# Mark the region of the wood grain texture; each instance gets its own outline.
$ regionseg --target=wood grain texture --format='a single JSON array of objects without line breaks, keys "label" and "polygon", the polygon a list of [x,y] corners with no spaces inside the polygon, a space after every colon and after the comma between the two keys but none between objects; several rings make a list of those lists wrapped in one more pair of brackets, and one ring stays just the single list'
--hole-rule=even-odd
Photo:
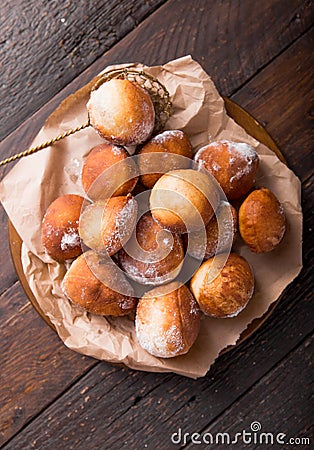
[{"label": "wood grain texture", "polygon": [[79,355],[66,348],[58,337],[40,318],[26,298],[19,283],[16,283],[0,297],[0,353],[1,357],[0,394],[1,401],[0,414],[0,446],[17,431],[29,420],[58,396],[88,369],[98,363],[95,359]]},{"label": "wood grain texture", "polygon": [[[309,120],[312,113],[306,102],[311,90],[308,40],[312,33],[308,30],[313,20],[313,10],[309,1],[281,2],[277,0],[262,2],[239,1],[169,0],[160,9],[91,65],[84,65],[84,55],[93,45],[87,44],[74,68],[69,69],[67,57],[62,56],[67,71],[62,72],[57,91],[46,83],[46,92],[38,94],[44,106],[4,140],[0,147],[0,158],[26,148],[46,118],[65,97],[87,82],[109,63],[139,60],[153,65],[190,52],[213,77],[221,93],[227,95],[236,92],[234,98],[266,123],[292,167],[304,181],[304,268],[298,279],[287,288],[274,314],[253,337],[230,353],[219,358],[205,379],[194,381],[173,375],[149,374],[111,367],[69,351],[36,314],[17,284],[7,289],[16,280],[13,268],[7,262],[9,257],[4,228],[1,232],[0,260],[5,261],[4,272],[0,274],[0,291],[7,290],[0,299],[0,328],[3,338],[0,342],[1,366],[0,398],[4,400],[0,408],[1,443],[9,442],[4,448],[76,448],[93,449],[114,448],[168,448],[169,438],[179,424],[199,430],[205,429],[230,410],[237,417],[237,409],[232,410],[235,401],[243,411],[256,405],[265,414],[260,404],[261,395],[250,395],[252,386],[272,373],[273,368],[279,367],[277,374],[282,380],[289,365],[277,365],[293,349],[297,348],[312,330],[311,307],[310,300],[313,290],[312,271],[313,259],[311,211],[313,207],[313,180],[310,176]],[[25,79],[20,73],[20,88],[7,99],[14,112],[20,103],[17,92],[25,98],[37,89],[40,77],[34,76],[34,86],[24,87]],[[300,404],[295,396],[303,390],[299,383],[284,405],[291,413],[297,415]],[[50,98],[65,85],[68,68],[72,78],[82,72],[83,66],[88,68],[55,96]],[[38,108],[31,100],[25,107],[25,118]],[[303,367],[303,353],[294,353],[295,367]],[[80,30],[72,28],[72,42],[81,42]],[[14,128],[21,122],[17,114],[8,124]],[[58,76],[59,66],[56,65],[48,80]],[[278,103],[279,111],[268,104],[273,97]],[[300,430],[298,423],[291,422],[291,429]],[[0,223],[5,224],[6,218],[0,210]],[[278,406],[278,420],[283,418],[283,412]],[[65,8],[73,8],[72,4],[65,3]],[[308,112],[303,121],[305,105]],[[244,403],[248,391],[248,404]],[[274,86],[282,89],[279,94]]]},{"label": "wood grain texture", "polygon": [[[105,441],[109,449],[132,448],[143,448],[145,443],[152,449],[159,448],[171,448],[169,441],[171,435],[177,428],[179,423],[182,428],[199,430],[204,429],[224,411],[240,398],[294,348],[306,338],[313,328],[311,298],[314,284],[309,282],[314,256],[309,246],[304,253],[304,268],[297,281],[289,286],[284,293],[274,313],[258,332],[238,347],[218,359],[206,377],[195,381],[174,375],[166,374],[149,374],[123,369],[113,369],[103,363],[99,363],[68,390],[62,397],[56,396],[56,400],[38,417],[33,420],[3,448],[9,449],[26,448],[29,443],[35,442],[34,448],[59,448],[66,442],[69,448],[83,448],[87,450],[102,449]],[[306,219],[303,227],[308,236],[311,223],[309,212],[313,209],[314,189],[312,182],[305,185],[304,204]],[[297,412],[292,398],[288,407],[292,414]],[[296,364],[301,364],[302,354]],[[50,370],[46,367],[46,377]]]},{"label": "wood grain texture", "polygon": [[2,263],[0,273],[0,295],[16,281],[17,281],[17,278],[10,255],[10,250],[8,236],[8,226],[7,217],[2,205],[0,203],[0,227],[1,231],[0,246],[0,260]]},{"label": "wood grain texture", "polygon": [[294,170],[296,174],[304,180],[313,173],[314,163],[313,151],[314,133],[314,87],[313,78],[314,56],[313,50],[314,46],[314,29],[312,28],[304,37],[299,39],[274,61],[270,64],[231,98],[240,104],[264,125],[276,142],[280,142],[280,146],[286,156],[288,166]]},{"label": "wood grain texture", "polygon": [[[152,449],[159,448],[170,448],[169,443],[170,436],[177,428],[178,424],[188,430],[200,430],[246,392],[254,382],[258,381],[286,351],[278,347],[274,341],[268,343],[270,334],[262,334],[263,341],[257,340],[243,345],[243,347],[219,359],[207,377],[197,381],[187,380],[173,375],[145,374],[124,369],[114,369],[102,364],[98,365],[17,435],[5,448],[27,448],[28,443],[36,442],[35,448],[62,448],[63,443],[68,442],[68,448],[102,449],[105,441],[109,449],[132,448],[143,448],[145,443]],[[291,338],[297,342],[299,338],[288,328],[287,339],[291,345]],[[289,406],[291,414],[296,413],[293,402]],[[299,313],[294,316],[299,319]],[[245,366],[245,376],[242,374]]]},{"label": "wood grain texture", "polygon": [[[3,103],[2,110],[7,120],[0,125],[0,140],[14,129],[91,64],[87,77],[82,77],[75,88],[84,84],[108,64],[133,61],[139,61],[149,64],[164,63],[169,60],[190,53],[210,73],[222,94],[228,96],[278,54],[313,23],[313,9],[310,1],[296,0],[285,2],[278,0],[269,0],[262,2],[231,0],[169,0],[146,21],[120,41],[113,51],[102,54],[144,17],[163,2],[156,0],[145,1],[125,0],[121,1],[65,3],[61,8],[58,1],[42,2],[43,8],[34,0],[27,3],[15,0],[17,10],[6,0],[3,17],[2,38],[4,52],[0,56],[3,61],[3,84],[0,98]],[[29,44],[28,29],[32,29],[32,48]],[[25,39],[18,39],[19,32],[25,34]],[[8,37],[13,31],[13,37]]]},{"label": "wood grain texture", "polygon": [[[268,436],[269,444],[265,444],[265,437],[260,438],[260,433],[271,433],[274,437],[274,444],[271,448],[280,449],[297,448],[299,447],[303,449],[310,448],[313,437],[311,428],[314,404],[312,394],[313,377],[312,377],[313,361],[312,357],[314,348],[312,335],[273,370],[257,382],[245,396],[235,403],[220,417],[209,426],[202,430],[190,428],[190,431],[200,431],[204,433],[208,432],[215,436],[219,432],[227,432],[233,440],[236,434],[244,430],[251,433],[252,442],[245,445],[242,439],[238,438],[238,444],[227,444],[226,440],[224,445],[215,445],[215,449],[223,449],[227,446],[230,450],[242,448],[254,449],[267,448],[271,442],[271,436]],[[261,424],[261,431],[257,435],[257,442],[254,444],[254,436],[249,425],[256,421]],[[308,444],[298,445],[296,440],[289,442],[293,438],[309,438]],[[280,438],[285,444],[278,444],[275,437],[280,433],[285,433]],[[196,447],[191,443],[184,448],[190,449]],[[204,444],[197,447],[203,449],[208,448]],[[217,442],[221,444],[221,439]],[[261,444],[258,439],[262,439]],[[248,434],[246,438],[248,443]]]},{"label": "wood grain texture", "polygon": [[1,68],[0,107],[5,121],[0,122],[0,140],[14,129],[100,56],[134,28],[148,15],[165,1],[159,0],[110,0],[97,2],[85,0],[77,2],[51,0],[39,1],[3,0],[1,4],[0,27],[0,54]]},{"label": "wood grain texture", "polygon": [[314,14],[311,2],[307,2],[295,0],[287,2],[283,2],[279,0],[257,2],[236,0],[173,0],[167,2],[160,10],[164,17],[164,21],[144,22],[137,28],[136,33],[131,33],[120,43],[121,47],[119,54],[120,59],[128,61],[131,55],[134,60],[141,60],[147,64],[164,62],[189,53],[198,61],[211,76],[218,89],[223,95],[228,96],[285,49],[292,42],[313,24]]},{"label": "wood grain texture", "polygon": [[[86,70],[54,97],[47,95],[45,106],[25,122],[0,145],[0,159],[27,148],[32,139],[43,124],[45,119],[63,99],[88,82],[107,65],[120,62],[139,61],[148,64],[164,63],[169,60],[189,53],[200,62],[214,80],[221,94],[228,96],[235,90],[239,89],[251,76],[308,29],[313,20],[313,10],[310,3],[296,0],[284,4],[279,0],[255,3],[226,0],[170,0],[165,4],[110,50],[100,57]],[[256,49],[256,41],[260,42],[260,36],[265,34],[264,25],[267,24],[267,34],[263,39],[263,44]],[[0,170],[0,179],[9,170],[8,166]],[[12,98],[5,96],[11,108],[15,108]],[[240,49],[240,54],[234,59],[235,49]],[[36,108],[27,110],[30,116]],[[254,17],[260,17],[257,22]]]}]

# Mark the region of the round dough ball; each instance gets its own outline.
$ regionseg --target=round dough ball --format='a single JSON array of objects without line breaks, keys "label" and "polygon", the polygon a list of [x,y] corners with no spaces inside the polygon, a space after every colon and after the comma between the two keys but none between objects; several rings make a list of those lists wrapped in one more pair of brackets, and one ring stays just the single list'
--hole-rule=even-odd
[{"label": "round dough ball", "polygon": [[150,136],[154,128],[155,120],[155,110],[150,96],[146,90],[136,83],[125,79],[113,79],[100,85],[97,89],[92,91],[87,106],[91,124],[104,139],[111,143],[121,145],[136,145],[145,142]]},{"label": "round dough ball", "polygon": [[72,194],[66,194],[53,201],[48,208],[44,216],[42,223],[42,243],[48,255],[52,258],[60,262],[75,258],[82,253],[80,237],[78,231],[79,218],[84,200],[84,198],[78,195]]},{"label": "round dough ball", "polygon": [[178,234],[174,234],[164,229],[157,224],[148,212],[139,219],[136,227],[136,231],[118,255],[120,265],[127,275],[133,280],[145,285],[156,285],[166,283],[173,280],[179,273],[182,267],[184,257],[184,253],[182,239]]},{"label": "round dough ball", "polygon": [[285,213],[282,205],[271,191],[265,187],[254,191],[245,199],[239,210],[239,230],[242,238],[249,247],[251,251],[257,253],[270,252],[278,246],[284,235],[286,227]]},{"label": "round dough ball", "polygon": [[205,229],[205,233],[201,233],[198,231],[183,235],[187,247],[187,251],[189,255],[197,259],[208,259],[212,257],[216,254],[225,252],[230,250],[235,240],[237,229],[237,213],[234,207],[229,203],[225,201],[222,201],[217,209],[216,213],[208,223]]},{"label": "round dough ball", "polygon": [[222,318],[233,317],[239,314],[245,307],[253,295],[254,287],[254,277],[249,264],[244,258],[232,252],[225,263],[226,255],[222,254],[208,260],[201,265],[192,278],[190,285],[191,290],[204,314],[217,318]]},{"label": "round dough ball", "polygon": [[198,336],[200,327],[200,313],[199,308],[193,296],[187,287],[176,282],[171,283],[171,284],[155,288],[145,294],[139,301],[136,313],[135,327],[137,338],[140,344],[146,351],[155,356],[163,358],[169,358],[184,354],[188,352]]},{"label": "round dough ball", "polygon": [[194,158],[198,166],[206,169],[215,177],[229,200],[235,199],[244,195],[253,187],[257,170],[258,169],[259,159],[257,154],[253,147],[245,143],[240,143],[224,140],[216,142],[213,142],[199,149]]},{"label": "round dough ball", "polygon": [[82,184],[85,191],[90,198],[95,201],[109,198],[112,196],[117,196],[126,195],[133,190],[138,180],[137,173],[137,169],[134,161],[128,154],[124,148],[110,144],[100,144],[93,148],[85,159],[82,170]]},{"label": "round dough ball", "polygon": [[136,200],[129,194],[126,196],[112,197],[107,203],[102,216],[101,225],[101,234],[102,240],[105,250],[109,256],[111,256],[119,251],[130,238],[136,225],[137,213],[138,209]]},{"label": "round dough ball", "polygon": [[87,205],[82,212],[79,219],[79,227],[78,229],[80,237],[84,244],[90,248],[99,252],[104,252],[104,246],[101,235],[101,221],[102,217],[107,201],[105,200],[101,200],[94,203]]},{"label": "round dough ball", "polygon": [[210,175],[190,169],[178,170],[171,171],[163,175],[156,183],[151,191],[150,200],[150,207],[153,217],[161,226],[174,232],[182,233],[194,231],[203,228],[210,220],[213,216],[219,201],[219,193]]},{"label": "round dough ball", "polygon": [[156,182],[163,174],[172,170],[181,169],[188,169],[191,165],[191,161],[185,158],[193,158],[193,153],[191,144],[186,134],[180,130],[167,130],[150,139],[142,148],[139,153],[139,167],[141,175],[141,183],[148,188],[152,188]]},{"label": "round dough ball", "polygon": [[122,316],[134,311],[137,303],[137,299],[133,297],[134,293],[133,289],[119,269],[109,258],[104,259],[97,253],[93,251],[88,251],[74,261],[65,276],[62,285],[63,292],[73,303],[82,307],[89,312],[99,315]]},{"label": "round dough ball", "polygon": [[79,219],[79,233],[83,243],[92,249],[101,252],[105,252],[109,257],[118,252],[131,236],[135,226],[137,217],[137,203],[130,193],[126,196],[121,196],[113,197],[107,200],[102,200],[89,205],[85,208]]}]

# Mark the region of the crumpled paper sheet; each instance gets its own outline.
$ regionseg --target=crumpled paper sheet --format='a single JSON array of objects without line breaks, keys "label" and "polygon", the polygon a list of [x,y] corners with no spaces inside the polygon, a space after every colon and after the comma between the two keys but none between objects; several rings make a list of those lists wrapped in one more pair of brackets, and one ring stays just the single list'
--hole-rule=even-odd
[{"label": "crumpled paper sheet", "polygon": [[[166,125],[167,129],[181,129],[187,133],[195,150],[212,140],[223,139],[247,142],[257,150],[261,161],[256,185],[269,187],[284,205],[287,218],[287,232],[280,246],[273,252],[257,256],[242,245],[236,250],[252,264],[256,281],[255,293],[247,308],[235,318],[223,319],[202,318],[200,335],[188,354],[170,359],[161,359],[150,355],[139,346],[135,335],[132,317],[110,318],[95,316],[84,312],[66,299],[61,290],[61,282],[66,270],[64,265],[56,263],[46,255],[41,243],[41,222],[48,205],[58,196],[68,193],[84,194],[80,180],[80,170],[83,159],[92,147],[103,141],[91,127],[85,129],[38,153],[23,159],[13,168],[0,184],[0,198],[9,217],[23,241],[22,252],[22,262],[26,277],[40,307],[54,325],[60,337],[69,348],[105,361],[124,364],[135,369],[159,372],[173,372],[194,378],[204,376],[223,348],[236,343],[241,333],[252,320],[262,316],[290,282],[296,277],[302,266],[301,244],[302,238],[302,216],[300,204],[300,182],[290,169],[282,163],[273,152],[250,136],[226,114],[223,101],[210,78],[201,67],[189,55],[170,62],[163,66],[145,67],[146,71],[159,79],[169,90],[173,103],[173,114]],[[85,122],[87,118],[86,104],[89,97],[89,90],[96,80],[92,80],[89,84],[67,98],[48,119],[32,144],[36,145]],[[124,64],[123,66],[144,67],[139,64]],[[107,71],[121,66],[107,67]]]}]

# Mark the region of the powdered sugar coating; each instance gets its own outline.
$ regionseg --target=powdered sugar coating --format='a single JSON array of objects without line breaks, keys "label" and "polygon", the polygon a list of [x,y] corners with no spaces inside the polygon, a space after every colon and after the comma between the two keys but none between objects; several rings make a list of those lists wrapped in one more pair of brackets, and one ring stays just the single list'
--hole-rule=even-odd
[{"label": "powdered sugar coating", "polygon": [[78,229],[79,218],[84,199],[84,198],[75,194],[66,194],[59,197],[52,202],[47,209],[42,221],[42,243],[48,255],[60,262],[69,259],[73,259],[82,253],[80,237],[79,238]]},{"label": "powdered sugar coating", "polygon": [[182,240],[180,236],[163,229],[155,222],[150,214],[145,214],[139,221],[136,228],[136,232],[119,253],[119,261],[122,268],[130,278],[139,283],[144,285],[148,284],[157,285],[173,280],[179,273],[182,267],[184,256]]},{"label": "powdered sugar coating", "polygon": [[141,143],[148,139],[153,130],[155,121],[155,113],[152,101],[147,91],[136,83],[125,79],[112,79],[99,86],[96,90],[92,91],[87,106],[89,112],[91,124],[99,133],[104,138],[109,142],[121,145],[133,145]]},{"label": "powdered sugar coating", "polygon": [[122,208],[116,212],[115,216],[113,219],[114,223],[109,232],[106,228],[106,224],[104,220],[102,220],[102,227],[104,230],[102,236],[104,243],[106,251],[111,255],[117,252],[127,241],[130,237],[132,233],[135,226],[137,215],[137,203],[135,199],[129,194],[126,198],[126,202]]},{"label": "powdered sugar coating", "polygon": [[215,215],[211,220],[203,231],[191,233],[187,235],[188,247],[187,252],[193,257],[201,260],[210,258],[216,254],[228,251],[231,249],[237,229],[237,214],[235,209],[227,201],[221,201]]},{"label": "powdered sugar coating", "polygon": [[233,142],[225,140],[221,142],[228,144],[229,151],[231,154],[235,151],[242,155],[243,156],[247,159],[255,159],[257,155],[257,154],[253,147],[250,145],[246,143],[240,142]]},{"label": "powdered sugar coating", "polygon": [[80,245],[80,236],[79,236],[77,228],[68,228],[64,233],[61,239],[60,246],[60,247],[62,251],[67,250],[71,248],[76,247]]},{"label": "powdered sugar coating", "polygon": [[[177,326],[173,325],[167,330],[161,331],[158,322],[158,314],[155,322],[150,322],[150,326],[149,329],[144,329],[146,328],[140,326],[138,320],[136,323],[136,334],[142,348],[152,355],[160,357],[173,357],[179,354],[184,348],[183,343],[183,339],[182,334],[179,330]],[[173,349],[168,351],[169,343]]]},{"label": "powdered sugar coating", "polygon": [[218,182],[229,199],[234,199],[246,194],[253,186],[258,165],[259,159],[257,154],[253,147],[246,143],[240,142],[234,142],[226,140],[212,142],[198,150],[194,158],[198,166],[199,170],[203,168],[211,172]]},{"label": "powdered sugar coating", "polygon": [[138,304],[135,323],[136,334],[140,344],[146,351],[155,356],[165,358],[174,357],[186,353],[193,344],[199,332],[200,320],[200,314],[198,305],[190,292],[184,285],[180,286],[175,282],[168,285],[154,289],[146,293],[140,300]]},{"label": "powdered sugar coating", "polygon": [[145,143],[145,145],[140,149],[138,163],[141,175],[141,180],[143,185],[148,188],[152,188],[157,181],[163,174],[175,169],[188,169],[191,165],[191,159],[193,156],[192,146],[186,134],[180,130],[167,130],[158,134]]},{"label": "powdered sugar coating", "polygon": [[185,135],[181,130],[166,130],[152,138],[151,142],[157,143],[162,145],[170,139],[174,138],[177,139],[183,139]]}]

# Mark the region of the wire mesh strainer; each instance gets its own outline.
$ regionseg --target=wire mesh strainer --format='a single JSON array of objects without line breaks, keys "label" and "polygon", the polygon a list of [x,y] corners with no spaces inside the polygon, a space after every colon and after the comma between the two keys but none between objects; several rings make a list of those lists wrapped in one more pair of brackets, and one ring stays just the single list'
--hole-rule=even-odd
[{"label": "wire mesh strainer", "polygon": [[[130,81],[135,82],[144,88],[149,94],[153,103],[155,111],[155,124],[153,134],[161,131],[164,127],[171,114],[172,109],[172,105],[169,93],[165,86],[155,77],[141,70],[126,68],[112,70],[102,75],[96,82],[91,91],[97,90],[100,85],[114,78],[127,79]],[[91,126],[89,116],[87,122],[73,129],[67,131],[43,143],[0,161],[0,167],[21,158],[30,155],[48,147],[61,140],[90,126]]]}]

